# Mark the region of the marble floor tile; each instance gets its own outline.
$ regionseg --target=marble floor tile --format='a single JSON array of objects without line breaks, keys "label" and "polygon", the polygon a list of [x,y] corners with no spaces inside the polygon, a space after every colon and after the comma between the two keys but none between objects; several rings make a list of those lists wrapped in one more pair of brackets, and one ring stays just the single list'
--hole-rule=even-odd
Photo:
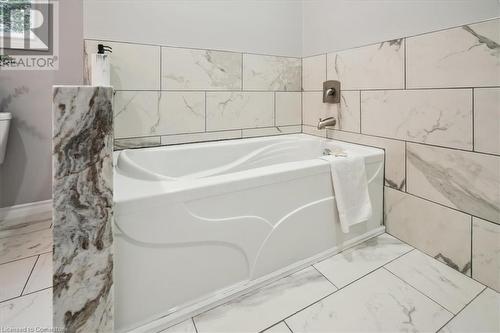
[{"label": "marble floor tile", "polygon": [[52,251],[52,229],[46,229],[12,237],[4,238],[0,239],[0,264],[23,258],[24,258]]},{"label": "marble floor tile", "polygon": [[242,332],[258,332],[282,320],[286,317],[322,298],[337,290],[331,283],[311,266],[303,270],[281,279],[260,289],[194,317],[195,324],[199,333],[210,332],[227,333]]},{"label": "marble floor tile", "polygon": [[52,253],[46,253],[39,256],[37,261],[26,286],[23,294],[26,294],[41,290],[52,286],[52,277],[53,273],[52,266]]},{"label": "marble floor tile", "polygon": [[482,291],[485,287],[479,283],[460,273],[446,265],[419,251],[415,250],[408,254],[401,257],[384,266],[390,271],[430,298],[437,302],[449,311],[455,314],[459,312],[463,307]]},{"label": "marble floor tile", "polygon": [[47,328],[52,327],[52,289],[45,289],[45,290],[35,293],[13,299],[12,300],[0,303],[0,327],[16,327],[20,328],[27,327],[34,327]]},{"label": "marble floor tile", "polygon": [[264,331],[261,333],[292,333],[291,331],[284,322],[281,322]]},{"label": "marble floor tile", "polygon": [[36,257],[28,258],[12,262],[0,265],[0,302],[13,298],[20,296],[27,281],[34,264],[35,265]]},{"label": "marble floor tile", "polygon": [[287,319],[285,321],[294,333],[309,332],[427,332],[436,331],[452,318],[452,314],[413,288],[384,269],[380,269],[344,288]]},{"label": "marble floor tile", "polygon": [[355,280],[380,267],[392,260],[412,250],[412,247],[387,234],[373,238],[361,244],[320,262],[313,266],[319,271],[337,287],[341,288]]},{"label": "marble floor tile", "polygon": [[196,333],[196,329],[194,325],[193,321],[190,317],[190,319],[184,321],[159,332],[160,333]]},{"label": "marble floor tile", "polygon": [[491,289],[488,288],[483,292],[466,307],[454,318],[439,331],[441,333],[476,333],[480,332],[485,333],[495,333],[500,332],[500,320],[499,316],[500,310],[500,294]]}]

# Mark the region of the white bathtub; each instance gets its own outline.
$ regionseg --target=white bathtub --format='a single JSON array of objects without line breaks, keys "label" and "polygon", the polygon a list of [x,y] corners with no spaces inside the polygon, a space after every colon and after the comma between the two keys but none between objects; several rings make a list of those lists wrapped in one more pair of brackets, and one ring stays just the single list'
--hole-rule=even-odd
[{"label": "white bathtub", "polygon": [[[160,329],[266,282],[284,275],[356,243],[382,232],[383,170],[383,150],[299,134],[282,136],[120,151],[115,153],[115,293],[116,331],[125,331],[139,327],[141,331]],[[342,233],[338,219],[328,163],[318,158],[326,148],[364,156],[374,214],[370,220],[352,228],[349,234]]]}]

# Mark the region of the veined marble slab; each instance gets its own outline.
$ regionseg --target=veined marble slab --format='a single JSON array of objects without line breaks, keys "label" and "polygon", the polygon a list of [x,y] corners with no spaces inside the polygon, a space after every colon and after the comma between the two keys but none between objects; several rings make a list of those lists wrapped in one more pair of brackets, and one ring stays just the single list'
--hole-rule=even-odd
[{"label": "veined marble slab", "polygon": [[472,274],[473,278],[500,292],[500,226],[490,222],[474,217],[473,219],[472,242]]},{"label": "veined marble slab", "polygon": [[404,39],[398,39],[396,40],[388,41],[377,44],[327,54],[327,80],[341,80],[342,90],[388,89],[404,89]]},{"label": "veined marble slab", "polygon": [[454,270],[448,266],[421,252],[416,250],[401,257],[386,265],[387,269],[444,307],[449,311],[456,314],[461,310],[476,296],[486,287],[470,278]]},{"label": "veined marble slab", "polygon": [[201,132],[205,130],[205,92],[162,92],[160,96],[159,107],[159,112],[160,118],[158,124],[157,133],[162,135],[191,133],[196,132]]},{"label": "veined marble slab", "polygon": [[[6,300],[20,296],[36,261],[37,257],[32,257],[0,265],[0,302],[6,301]],[[0,316],[0,325],[2,324],[2,320]]]},{"label": "veined marble slab", "polygon": [[479,87],[500,85],[500,18],[489,21],[422,35],[406,39],[406,79],[408,88],[447,87]]},{"label": "veined marble slab", "polygon": [[52,251],[52,229],[45,229],[42,230],[0,239],[0,264],[1,264],[15,260],[24,258]]},{"label": "veined marble slab", "polygon": [[299,125],[302,123],[302,94],[299,92],[276,92],[275,97],[276,126]]},{"label": "veined marble slab", "polygon": [[[39,327],[39,332],[43,332],[44,329],[52,328],[52,289],[47,289],[42,291],[13,299],[5,302],[0,303],[0,327],[23,328],[27,327],[34,328]],[[56,325],[57,328],[61,328]]]},{"label": "veined marble slab", "polygon": [[114,150],[119,150],[131,148],[150,147],[159,146],[161,143],[161,136],[155,136],[153,137],[144,137],[134,138],[114,139]]},{"label": "veined marble slab", "polygon": [[341,102],[337,104],[322,103],[322,92],[303,92],[303,123],[312,126],[317,126],[319,118],[335,117],[337,120],[337,124],[331,128],[340,129],[344,131],[357,132],[359,133],[360,129],[360,91],[343,91],[341,94]]},{"label": "veined marble slab", "polygon": [[455,269],[465,274],[470,275],[471,260],[470,256],[471,252],[471,220],[470,216],[396,190],[385,187],[385,222],[388,233],[393,235]]},{"label": "veined marble slab", "polygon": [[396,189],[405,190],[405,142],[394,140],[370,136],[360,134],[334,130],[328,130],[327,133],[328,138],[354,143],[380,148],[385,150],[385,185]]},{"label": "veined marble slab", "polygon": [[113,51],[110,57],[111,85],[117,90],[160,90],[160,80],[159,76],[160,68],[160,46],[155,46],[126,43],[103,41],[85,40],[85,71],[84,80],[86,84],[89,84],[90,72],[90,54],[97,53],[97,44],[103,44],[112,47]]},{"label": "veined marble slab", "polygon": [[499,318],[500,308],[500,294],[492,290],[487,288],[462,311],[439,331],[439,333],[476,333],[480,332],[485,333],[495,333],[500,332],[500,322]]},{"label": "veined marble slab", "polygon": [[195,324],[199,333],[210,332],[227,333],[242,332],[258,332],[280,321],[286,317],[336,290],[334,286],[311,266],[287,277],[283,278],[260,289],[194,317]]},{"label": "veined marble slab", "polygon": [[119,139],[123,138],[147,136],[152,136],[157,134],[160,120],[159,106],[160,92],[156,91],[116,91],[114,98],[114,136]]},{"label": "veined marble slab", "polygon": [[326,81],[326,53],[321,55],[304,58],[302,60],[302,85],[303,91],[312,91],[310,90],[322,91],[323,87],[323,82]]},{"label": "veined marble slab", "polygon": [[112,158],[113,148],[113,132],[112,87],[55,86],[53,92],[53,222],[54,249],[53,262],[53,322],[55,327],[63,327],[69,332],[113,332],[113,255],[112,250],[113,184]]},{"label": "veined marble slab", "polygon": [[53,270],[52,259],[52,253],[46,253],[39,256],[34,267],[29,279],[25,287],[23,294],[26,294],[38,291],[47,288],[52,287],[52,274]]},{"label": "veined marble slab", "polygon": [[260,55],[248,54],[243,54],[243,90],[276,91],[301,91],[301,58],[284,57]]},{"label": "veined marble slab", "polygon": [[364,91],[361,94],[362,125],[362,133],[405,140],[432,144],[463,149],[472,150],[472,89],[437,89],[435,90]]},{"label": "veined marble slab", "polygon": [[209,50],[166,47],[162,47],[162,89],[173,90],[240,90],[242,86],[242,53],[215,51]]},{"label": "veined marble slab", "polygon": [[407,185],[408,191],[419,196],[500,224],[500,157],[470,152],[428,146],[424,145],[407,143]]},{"label": "veined marble slab", "polygon": [[452,318],[452,314],[387,271],[382,268],[359,280],[285,320],[293,332],[432,332],[437,330]]},{"label": "veined marble slab", "polygon": [[500,155],[500,88],[481,88],[477,89],[474,89],[474,150],[476,151]]},{"label": "veined marble slab", "polygon": [[388,262],[412,250],[412,247],[387,234],[373,238],[361,244],[322,261],[314,265],[323,275],[337,287],[341,288],[372,271],[374,271]]},{"label": "veined marble slab", "polygon": [[206,101],[206,127],[207,131],[225,130],[247,128],[268,127],[274,125],[274,93],[270,92],[207,92]]}]

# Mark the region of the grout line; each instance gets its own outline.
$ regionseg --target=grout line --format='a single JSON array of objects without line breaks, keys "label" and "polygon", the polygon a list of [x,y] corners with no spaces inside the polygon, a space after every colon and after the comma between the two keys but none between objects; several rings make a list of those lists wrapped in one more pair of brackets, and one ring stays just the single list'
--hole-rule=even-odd
[{"label": "grout line", "polygon": [[285,320],[282,321],[290,331],[292,333],[294,333],[290,326],[287,324]]},{"label": "grout line", "polygon": [[36,267],[37,264],[40,257],[40,255],[39,254],[35,261],[26,281],[21,292],[21,295],[19,296],[22,296],[30,279],[35,267]]},{"label": "grout line", "polygon": [[473,278],[473,218],[474,217],[470,216],[470,264],[471,262],[470,271],[470,277]]},{"label": "grout line", "polygon": [[[316,266],[315,268],[315,264],[314,264],[310,266],[315,270],[322,276],[338,290],[342,288],[337,287],[327,276],[325,276]],[[331,258],[335,257],[336,255],[329,257],[324,259],[324,260],[317,262],[320,263]]]},{"label": "grout line", "polygon": [[405,91],[407,88],[407,50],[406,41],[407,37],[403,38],[403,47],[404,51],[403,66],[403,78],[404,82],[403,82]]},{"label": "grout line", "polygon": [[441,327],[437,331],[437,332],[441,332],[442,329],[456,317],[466,308],[476,299],[486,290],[489,288],[485,288],[480,292],[467,303],[461,310],[456,313],[458,314],[453,314],[452,318],[451,318]]},{"label": "grout line", "polygon": [[191,317],[191,320],[195,329],[195,332],[198,333],[198,330],[196,324],[194,320],[194,317]]},{"label": "grout line", "polygon": [[391,271],[384,265],[382,268],[394,276],[405,284],[409,286],[420,294],[427,298],[452,315],[454,315],[454,313],[446,308],[446,307],[435,300],[431,297],[427,295],[408,282]]},{"label": "grout line", "polygon": [[15,300],[19,298],[21,298],[38,293],[44,291],[48,289],[52,289],[53,287],[54,286],[50,286],[33,292],[27,293],[23,295],[16,297],[15,297],[1,301],[0,300],[0,305],[1,305],[7,302]]},{"label": "grout line", "polygon": [[404,149],[404,153],[403,160],[405,173],[404,182],[404,192],[407,193],[408,193],[408,187],[409,181],[408,183],[407,169],[408,165],[407,156],[408,158],[407,149],[407,143],[405,140],[404,145],[405,145]]},{"label": "grout line", "polygon": [[472,127],[472,151],[475,151],[475,90],[476,89],[472,88]]},{"label": "grout line", "polygon": [[205,90],[204,95],[204,112],[205,116],[204,123],[205,128],[204,129],[204,133],[208,132],[207,131],[207,93]]},{"label": "grout line", "polygon": [[276,106],[276,90],[273,94],[273,117],[274,127],[277,127],[277,123]]},{"label": "grout line", "polygon": [[362,132],[362,94],[360,89],[359,94],[359,106],[360,104],[359,111],[359,131],[357,133],[361,134]]},{"label": "grout line", "polygon": [[[413,144],[439,148],[444,149],[464,152],[467,153],[478,154],[487,156],[500,157],[500,154],[489,153],[469,150],[468,149],[445,146],[429,143],[414,141],[401,139],[370,134],[358,133],[350,131],[336,129],[334,128],[328,128],[329,130],[333,130],[343,132],[347,132],[354,133],[360,135],[376,138],[401,142],[407,142]],[[308,125],[311,126],[313,125]]]},{"label": "grout line", "polygon": [[45,254],[51,253],[53,252],[51,249],[50,251],[44,252],[39,253],[31,255],[24,257],[19,258],[9,261],[5,261],[7,262],[0,263],[0,266],[3,265],[15,262],[29,258],[36,257],[34,256],[39,256]]},{"label": "grout line", "polygon": [[244,81],[244,57],[242,52],[241,57],[241,82],[240,91],[244,91],[243,83]]},{"label": "grout line", "polygon": [[161,46],[160,49],[160,59],[159,57],[160,62],[159,75],[159,79],[160,91],[162,91],[162,83],[163,65],[162,57],[163,53]]},{"label": "grout line", "polygon": [[[341,89],[344,91],[360,91],[358,90],[367,91],[422,91],[445,90],[459,90],[482,89],[491,89],[500,88],[500,85],[493,85],[489,86],[468,86],[446,87],[422,87],[400,88],[368,88],[354,87],[347,89]],[[323,90],[315,89],[305,90],[303,92],[320,92]]]}]

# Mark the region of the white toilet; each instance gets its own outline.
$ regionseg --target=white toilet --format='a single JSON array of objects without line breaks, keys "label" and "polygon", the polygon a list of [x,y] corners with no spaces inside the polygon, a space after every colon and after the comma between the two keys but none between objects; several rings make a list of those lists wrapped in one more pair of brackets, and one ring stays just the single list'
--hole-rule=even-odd
[{"label": "white toilet", "polygon": [[4,160],[7,144],[9,128],[9,125],[12,117],[11,113],[1,112],[0,113],[0,164],[2,164]]}]

